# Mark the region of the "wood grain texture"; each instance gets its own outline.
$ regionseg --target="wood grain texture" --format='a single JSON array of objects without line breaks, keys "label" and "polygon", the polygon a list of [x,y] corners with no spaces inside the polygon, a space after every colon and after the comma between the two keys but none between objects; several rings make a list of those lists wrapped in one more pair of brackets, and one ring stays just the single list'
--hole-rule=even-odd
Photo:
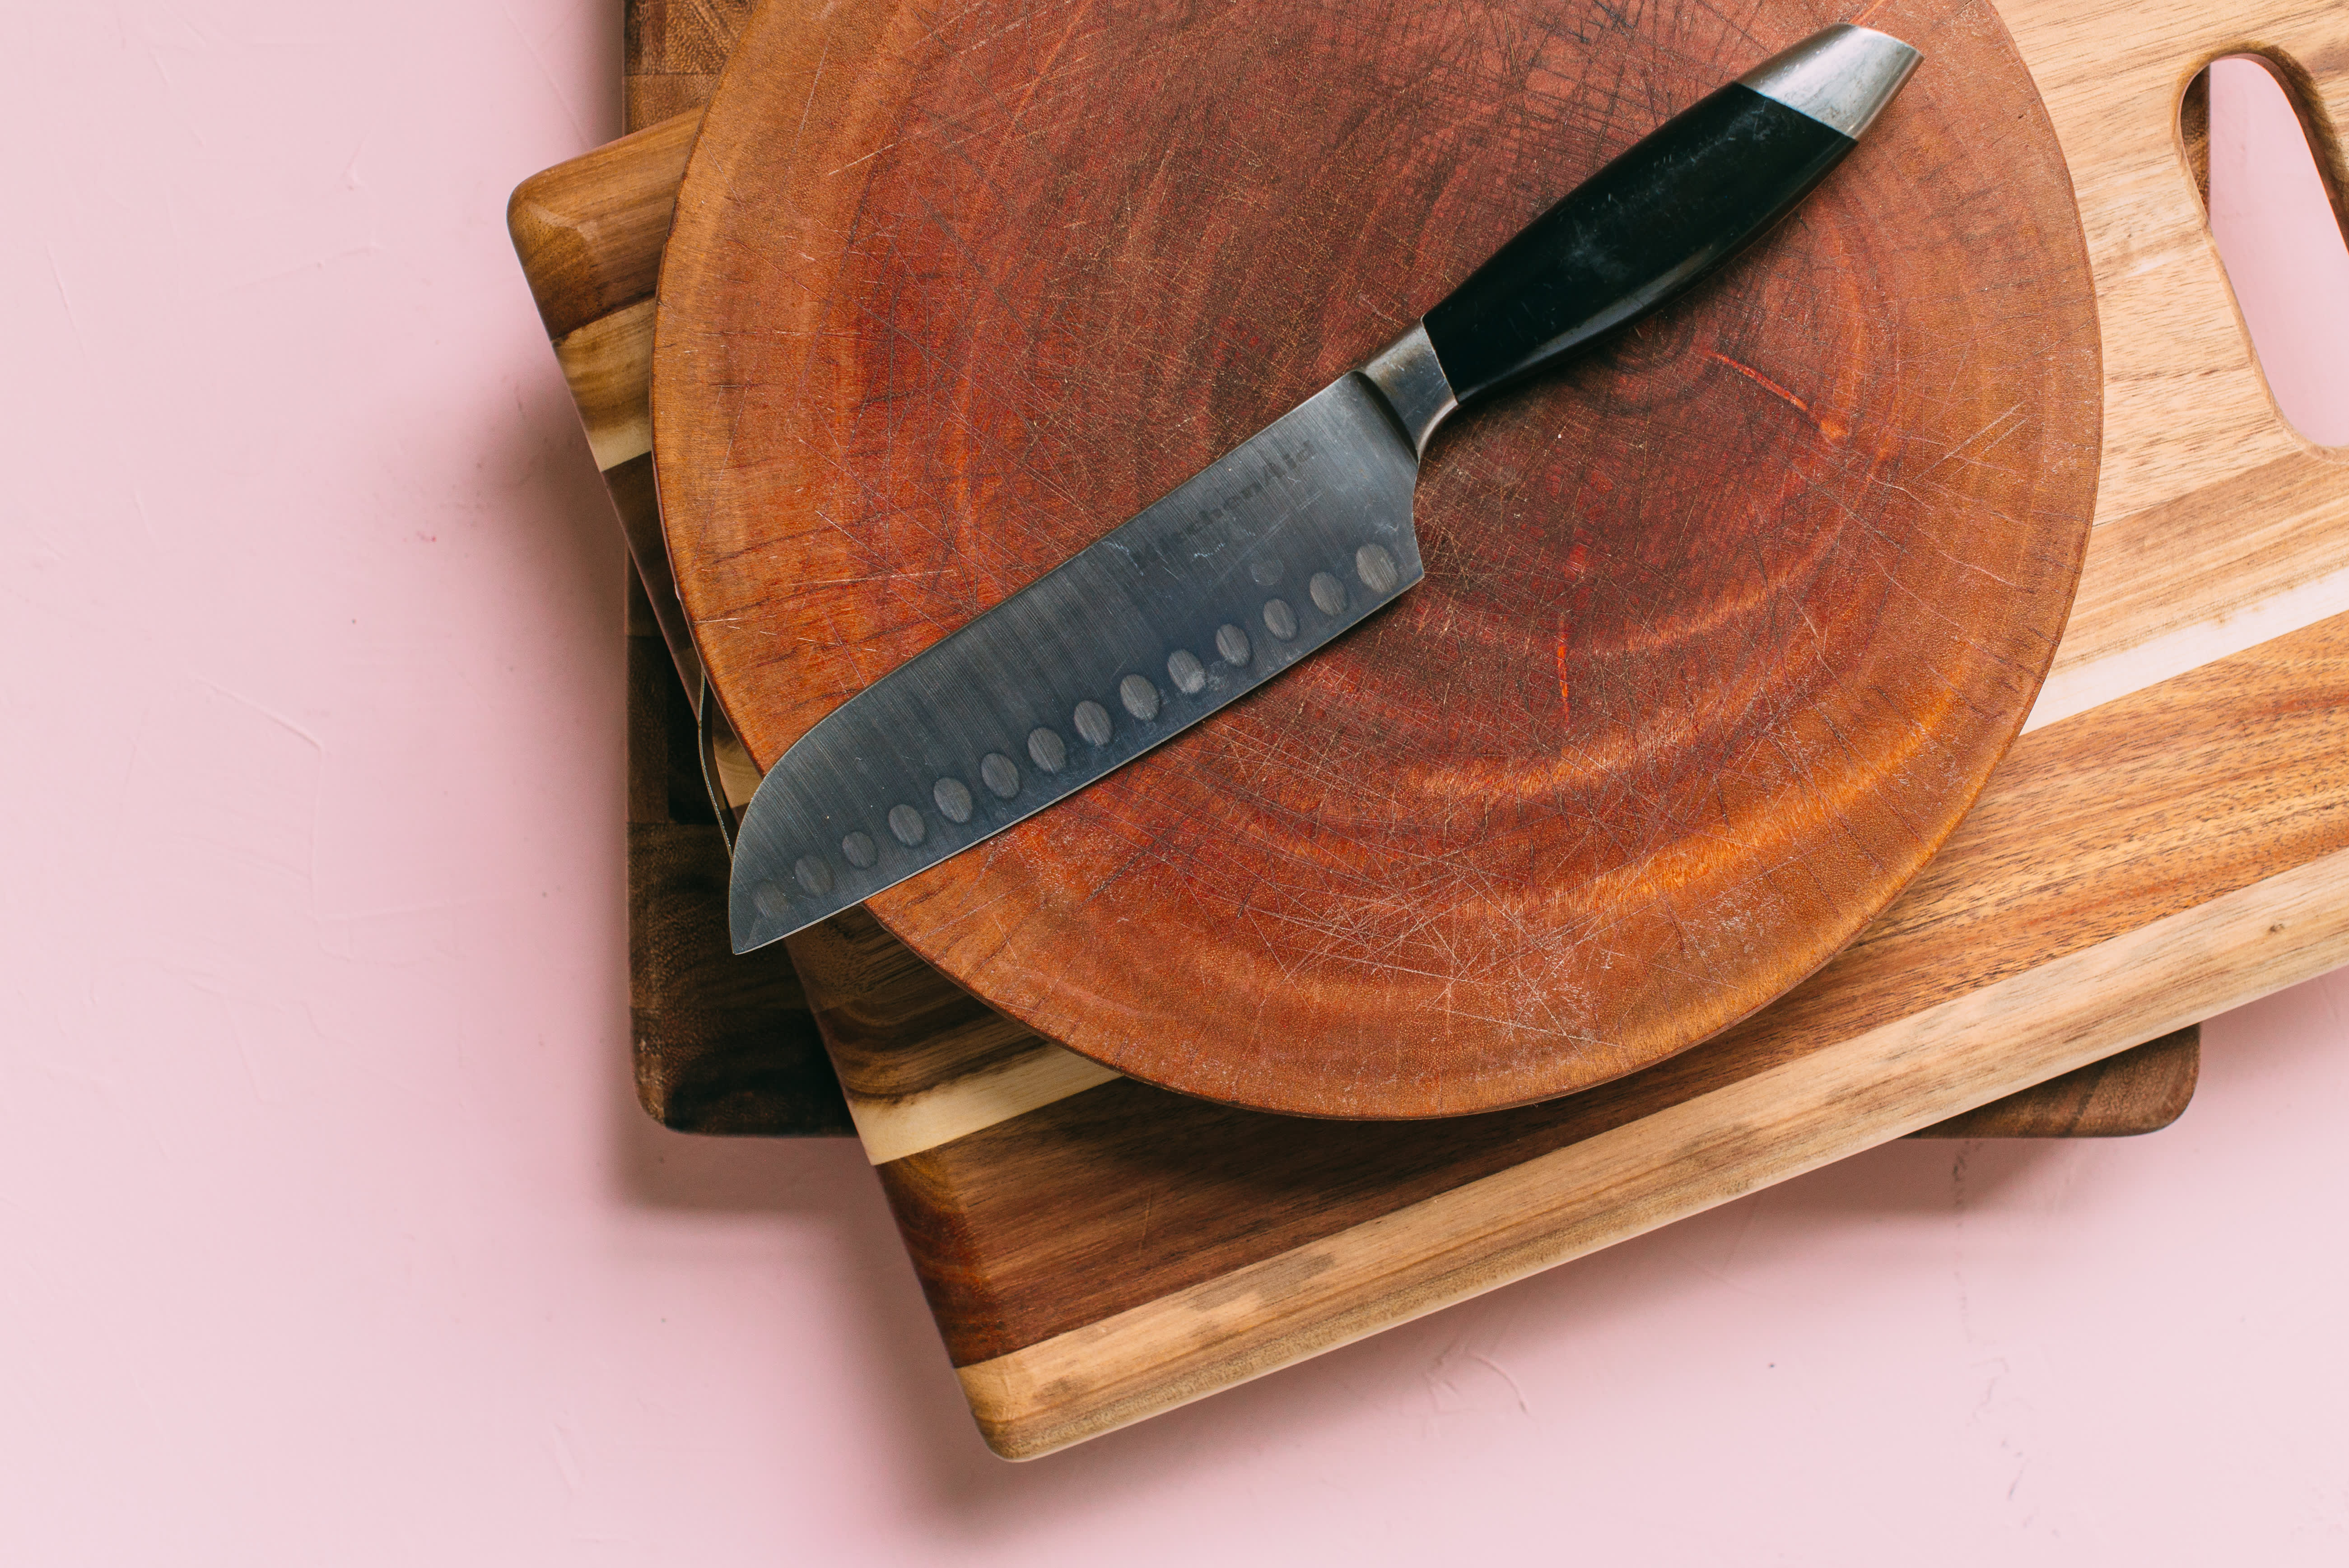
[{"label": "wood grain texture", "polygon": [[2082,1064],[2082,1044],[2115,1027],[2203,1015],[2229,1006],[2247,979],[2263,991],[2295,983],[2349,959],[2349,855],[2336,853],[1923,1011],[1861,1037],[1513,1165],[1319,1240],[1205,1280],[1030,1346],[957,1369],[988,1442],[1007,1458],[1028,1458],[1093,1436],[1829,1162],[1961,1109],[1985,1083],[2044,1078]]},{"label": "wood grain texture", "polygon": [[[629,993],[637,1098],[654,1118],[680,1131],[781,1136],[839,1135],[852,1130],[845,1104],[787,956],[779,953],[734,963],[722,913],[728,851],[702,780],[691,697],[702,686],[699,662],[681,617],[660,532],[648,449],[651,293],[698,113],[650,127],[633,108],[658,98],[632,93],[629,137],[525,181],[508,205],[511,233],[631,551],[627,603]],[[661,60],[667,19],[629,11],[630,65]]]},{"label": "wood grain texture", "polygon": [[[2172,428],[2158,413],[2166,397],[2110,399],[2106,413],[2124,438],[2106,447],[2107,485],[2075,613],[2032,723],[2052,722],[2349,607],[2349,531],[2342,530],[2339,460],[2285,434],[2237,449],[2234,469],[2216,474],[2175,460],[2204,448],[2195,428]],[[2121,11],[2015,6],[2014,23],[2054,106],[2082,202],[2097,212],[2093,239],[2106,336],[2128,342],[2126,375],[2175,384],[2178,397],[2204,384],[2224,411],[2267,404],[2203,226],[2195,179],[2178,180],[2178,130],[2168,113],[2179,88],[2211,55],[2257,38],[2320,109],[2340,92],[2337,65],[2315,72],[2299,61],[2335,62],[2344,55],[2338,11],[2317,7],[2254,26],[2220,7],[2169,6],[2150,16],[2148,36],[2116,46],[2127,69],[2107,71],[2103,34],[2131,31]],[[2145,504],[2148,453],[2182,481],[2207,481]],[[947,1062],[936,1080],[888,1091],[932,1098],[953,1081]],[[862,1052],[840,1058],[852,1096],[857,1094]],[[2181,323],[2193,329],[2174,355],[2162,354]],[[909,996],[902,1009],[909,1016],[928,1004]]]},{"label": "wood grain texture", "polygon": [[649,460],[649,404],[645,376],[649,361],[650,294],[673,212],[676,190],[698,123],[690,116],[637,131],[586,156],[542,172],[518,186],[508,204],[509,232],[581,415],[590,447],[614,494],[635,570],[687,691],[698,693],[705,675],[678,600],[653,493]]},{"label": "wood grain texture", "polygon": [[535,175],[517,188],[507,207],[509,230],[550,339],[560,342],[575,330],[651,296],[671,223],[678,181],[697,135],[698,120],[688,114],[645,128],[589,154]]},{"label": "wood grain texture", "polygon": [[[1110,1085],[885,1167],[883,1172],[957,1364],[990,1360],[1578,1141],[1613,1130],[2106,943],[2349,846],[2349,619],[2341,617],[2156,686],[2020,741],[1971,817],[1903,897],[1853,945],[1794,995],[1720,1038],[1640,1074],[1546,1106],[1427,1126],[1300,1123]],[[2011,1018],[2017,1060],[2049,1026]],[[2134,1024],[2084,1059],[2129,1042]]]},{"label": "wood grain texture", "polygon": [[2307,449],[2260,462],[2186,495],[2116,518],[2095,530],[2073,618],[2026,728],[2055,721],[2327,615],[2349,612],[2349,538],[2328,526],[2340,503],[2343,468],[2333,455]]},{"label": "wood grain texture", "polygon": [[[1452,431],[1429,455],[1416,510],[1429,579],[1388,614],[1143,760],[870,904],[908,945],[1001,1012],[1131,1077],[1257,1109],[1354,1118],[1439,1117],[1551,1098],[1619,1076],[1720,1030],[1811,973],[1888,901],[1953,827],[2025,715],[2062,631],[2092,512],[2100,389],[2088,267],[2054,140],[2005,35],[1920,0],[1877,13],[1930,61],[1864,147],[1748,260],[1602,354]],[[656,453],[672,552],[715,687],[761,764],[840,701],[1056,562],[1384,342],[1526,221],[1664,117],[1829,17],[1804,5],[1627,13],[1526,5],[1400,14],[1185,5],[1053,8],[1002,0],[940,20],[885,0],[812,11],[783,0],[753,18],[689,166],[664,273],[655,364]],[[1993,148],[1968,132],[1985,113],[2007,128]]]},{"label": "wood grain texture", "polygon": [[2231,0],[2093,0],[2086,5],[2008,0],[1999,7],[2035,77],[2065,156],[2095,273],[2106,378],[2106,423],[2098,494],[2099,521],[2166,504],[2313,449],[2275,413],[2209,235],[2179,117],[2192,82],[2212,57],[2250,46],[2275,54],[2309,78],[2320,119],[2336,124],[2344,103],[2342,14],[2336,5]]},{"label": "wood grain texture", "polygon": [[2199,1026],[2196,1024],[2034,1086],[2031,1090],[1983,1105],[1909,1134],[1911,1138],[1957,1140],[1971,1139],[2137,1136],[2167,1127],[2185,1112],[2199,1078]]},{"label": "wood grain texture", "polygon": [[[651,289],[700,108],[748,8],[748,0],[630,0],[626,7],[624,121],[630,138],[599,152],[581,205],[595,221],[567,225],[594,264],[551,274],[597,278],[596,313],[555,338],[555,352],[623,522],[636,568],[628,584],[631,631],[628,727],[632,789],[628,841],[631,1037],[639,1104],[672,1130],[744,1136],[841,1136],[854,1125],[787,954],[735,964],[720,909],[730,856],[700,762],[705,735],[695,708],[706,688],[698,655],[675,657],[675,683],[647,672],[640,614],[649,611],[675,655],[683,617],[662,538],[650,459]],[[583,297],[571,304],[574,316],[591,307]],[[658,775],[658,794],[638,784]]]},{"label": "wood grain texture", "polygon": [[[2235,622],[2310,579],[2308,562],[2330,538],[2320,470],[2295,478],[2302,498],[2273,520],[2274,500],[2230,495],[2224,507],[2182,507],[2168,538],[2182,547],[2207,547],[2161,590],[2161,533],[2101,531],[2063,655],[2095,647],[2101,661],[2124,656],[2147,640],[2113,624],[2096,606],[2130,601],[2172,632],[2189,632],[2210,619]],[[1091,1066],[992,1016],[912,957],[872,920],[853,915],[830,927],[852,962],[822,974],[849,987],[840,1009],[841,1067],[867,1090],[866,1110],[892,1110],[936,1099],[967,1078],[1018,1078],[1023,1054]],[[672,1125],[738,1131],[799,1131],[823,1125],[828,1112],[796,1109],[807,1089],[823,1089],[823,1078],[797,1082],[777,1072],[798,1035],[784,971],[770,995],[781,1017],[763,1026],[739,1014],[726,1027],[700,1034],[676,1024],[693,1010],[693,988],[663,982],[657,960],[635,964],[635,995],[639,1002],[639,1080],[647,1105]],[[632,593],[632,818],[654,825],[673,812],[705,812],[690,763],[690,717],[674,683],[661,678],[642,596]],[[1229,1372],[1206,1377],[1136,1357],[1131,1340],[1110,1342],[1130,1386],[1158,1388],[1136,1410],[1168,1404],[1167,1388],[1214,1388]],[[2036,1123],[2002,1123],[2002,1131],[2030,1137],[2030,1124],[2061,1128],[2069,1119],[2064,1081],[2057,1079],[2007,1102],[2036,1109]],[[2157,1057],[2168,1094],[2154,1088],[2139,1103],[2158,1109],[2190,1086],[2195,1054],[2189,1042]],[[2143,566],[2129,593],[2100,593],[2099,558]],[[1009,1412],[1030,1439],[1053,1399],[1030,1399]],[[722,863],[716,830],[702,820],[702,879]],[[653,273],[658,245],[651,257],[600,263],[608,273]],[[1133,1127],[1136,1138],[1155,1141],[1179,1129],[1142,1117]],[[652,887],[651,857],[632,856],[632,883]],[[652,493],[647,482],[633,494],[640,527]],[[1038,1202],[1052,1201],[1058,1178],[1047,1173]],[[1175,1096],[1150,1096],[1160,1107],[1183,1108]],[[928,1043],[929,1049],[904,1049],[905,1041]],[[2096,1125],[2081,1119],[2075,1131],[2093,1131]]]},{"label": "wood grain texture", "polygon": [[[1526,1140],[1446,1171],[1422,1151],[1330,1148],[1415,1130],[1316,1126],[1200,1106],[1123,1082],[1092,1088],[896,1162],[885,1171],[932,1296],[970,1355],[964,1383],[991,1443],[1021,1457],[1092,1435],[1881,1140],[1916,1130],[2349,959],[2349,872],[2340,851],[2345,618],[2324,609],[2349,524],[2349,486],[2333,457],[2268,428],[2230,446],[2172,418],[2200,382],[2222,417],[2265,400],[2206,236],[2174,116],[2184,85],[2209,57],[2256,36],[2307,63],[2323,94],[2338,94],[2349,29],[2337,8],[2262,17],[2220,6],[2061,6],[2016,2],[2007,12],[2049,101],[2089,226],[2106,340],[2131,346],[2107,376],[2162,383],[2108,399],[2102,526],[2062,655],[2094,689],[2019,745],[1951,851],[1833,968],[1724,1040],[1553,1109],[1594,1119],[1578,1141],[1544,1124],[1543,1107],[1482,1119]],[[1713,1090],[1606,1126],[1607,1101],[1700,1069],[1742,1036],[1764,1047]],[[1918,986],[1871,1026],[1866,983],[1896,981],[1907,965]],[[950,1090],[956,1064],[934,1057],[936,1074],[885,1082],[903,1098]],[[1164,1225],[1187,1226],[1188,1262],[1156,1250]],[[853,1049],[837,1057],[853,1088],[864,1064]],[[2085,789],[2062,782],[2074,765],[2096,769]],[[1155,1276],[1131,1294],[1119,1282],[1136,1267]]]},{"label": "wood grain texture", "polygon": [[[655,1119],[677,1130],[719,1134],[781,1136],[838,1135],[853,1129],[845,1103],[793,968],[781,952],[735,958],[727,932],[724,896],[730,858],[701,777],[692,707],[662,646],[643,585],[632,575],[628,583],[628,802],[629,995],[635,1076],[640,1103]],[[606,474],[623,512],[651,505],[650,480],[631,488],[626,469]]]},{"label": "wood grain texture", "polygon": [[647,298],[585,324],[554,343],[555,352],[575,401],[598,469],[606,471],[650,453],[649,377],[652,346],[653,300]]},{"label": "wood grain texture", "polygon": [[[878,1162],[928,1148],[1094,1086],[1104,1070],[976,1004],[860,912],[805,936],[798,963],[837,965],[864,947],[877,956],[832,976],[827,1026],[850,1088],[846,1102],[870,1156]],[[700,1108],[723,1104],[725,1130],[786,1134],[843,1132],[848,1126],[819,1068],[805,1058],[795,981],[779,970],[763,1010],[748,1016],[706,1006],[666,960],[712,944],[709,911],[682,902],[688,884],[662,872],[681,849],[664,832],[656,856],[649,834],[632,857],[632,940],[637,1078],[644,1104],[670,1127],[710,1131]],[[649,463],[636,460],[649,441],[650,294],[574,327],[555,346],[594,447],[638,552],[656,544]],[[654,107],[697,116],[726,49],[748,6],[668,7],[659,0],[629,0],[629,127],[645,128]],[[1999,1125],[2009,1136],[2128,1134],[2165,1124],[2194,1080],[2199,1044],[2189,1035],[2133,1052],[2135,1097],[2098,1094],[2083,1111],[2059,1085],[2023,1090],[2001,1102]],[[574,191],[596,212],[624,204],[664,213],[673,205],[681,126],[614,148],[533,186],[536,208],[564,210]],[[658,267],[654,222],[583,224],[566,216],[550,225],[595,244],[637,252],[598,258],[588,276],[650,278]],[[639,680],[630,686],[631,730],[640,756],[683,762],[681,695]],[[698,845],[698,885],[708,886],[716,860],[707,820],[697,815],[678,831]],[[666,804],[635,816],[640,825],[667,822]],[[641,617],[649,601],[632,589],[631,615]],[[657,91],[641,92],[647,71],[660,76]],[[752,773],[729,787],[739,803]]]},{"label": "wood grain texture", "polygon": [[624,94],[626,122],[631,129],[647,126],[700,107],[715,90],[719,73],[753,7],[753,0],[626,0]]}]

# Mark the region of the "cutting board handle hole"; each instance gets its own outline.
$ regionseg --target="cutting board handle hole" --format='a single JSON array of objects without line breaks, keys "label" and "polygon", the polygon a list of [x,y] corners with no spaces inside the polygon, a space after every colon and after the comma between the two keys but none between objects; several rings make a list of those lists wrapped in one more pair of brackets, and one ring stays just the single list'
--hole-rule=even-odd
[{"label": "cutting board handle hole", "polygon": [[2340,144],[2307,71],[2292,59],[2264,54],[2238,54],[2215,58],[2190,84],[2180,105],[2179,128],[2187,160],[2203,198],[2213,240],[2263,378],[2281,417],[2312,443],[2329,448],[2349,445],[2349,244],[2344,241]]}]

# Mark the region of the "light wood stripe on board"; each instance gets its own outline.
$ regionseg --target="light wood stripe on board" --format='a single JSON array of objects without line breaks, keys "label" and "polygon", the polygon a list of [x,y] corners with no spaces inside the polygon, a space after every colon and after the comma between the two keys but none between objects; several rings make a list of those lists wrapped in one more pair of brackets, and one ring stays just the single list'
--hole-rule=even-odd
[{"label": "light wood stripe on board", "polygon": [[607,471],[651,450],[650,378],[657,300],[646,298],[584,325],[554,344],[555,353],[576,403],[598,469]]},{"label": "light wood stripe on board", "polygon": [[2163,505],[2099,527],[2093,533],[2073,614],[2024,733],[2349,609],[2349,502],[2339,461],[2313,451],[2297,451]]},{"label": "light wood stripe on board", "polygon": [[1306,1245],[957,1372],[989,1444],[1009,1458],[1030,1458],[1162,1411],[1850,1155],[2349,961],[2349,851],[2340,851],[1669,1109]]},{"label": "light wood stripe on board", "polygon": [[934,1148],[1119,1078],[1120,1073],[1059,1046],[1047,1045],[951,1081],[934,1089],[888,1100],[849,1095],[850,1110],[869,1161],[878,1165]]}]

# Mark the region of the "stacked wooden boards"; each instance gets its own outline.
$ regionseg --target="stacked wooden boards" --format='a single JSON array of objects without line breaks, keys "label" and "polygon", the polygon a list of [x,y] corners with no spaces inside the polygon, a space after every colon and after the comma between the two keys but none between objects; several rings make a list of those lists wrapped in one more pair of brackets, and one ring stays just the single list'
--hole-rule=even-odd
[{"label": "stacked wooden boards", "polygon": [[[2064,163],[2012,45],[1941,0],[1894,0],[1878,19],[1933,60],[1801,211],[1703,286],[1553,375],[1464,414],[1426,453],[1393,547],[1426,577],[1394,601],[1356,568],[1375,501],[1340,507],[1327,538],[1265,537],[1178,632],[1161,597],[1195,585],[1119,549],[1074,614],[1159,628],[1046,697],[1022,648],[965,676],[987,717],[890,799],[864,798],[783,859],[893,881],[900,837],[1004,830],[868,904],[897,937],[993,1007],[1126,1075],[1197,1097],[1281,1113],[1375,1120],[1462,1115],[1557,1099],[1664,1058],[1748,1015],[1814,971],[1885,905],[1955,825],[2023,720],[2062,633],[2093,518],[2101,400],[2093,287]],[[1810,0],[1620,14],[1546,5],[1277,15],[1241,4],[994,4],[936,19],[878,3],[755,16],[698,135],[664,262],[654,377],[654,455],[670,554],[711,683],[753,758],[767,767],[842,702],[1090,543],[1374,351],[1565,191],[1772,49],[1816,30]],[[1253,673],[1366,612],[1359,629],[1045,813],[1002,827],[1036,800],[1035,738],[1066,736],[1071,764],[1201,713],[1229,659]],[[1267,436],[1269,487],[1332,439]],[[959,830],[932,799],[933,781],[974,801]],[[1170,555],[1222,562],[1202,533]],[[1169,672],[1205,656],[1195,697]]]},{"label": "stacked wooden boards", "polygon": [[[637,1075],[645,1106],[665,1123],[683,1130],[778,1133],[845,1131],[847,1119],[821,1068],[795,982],[775,956],[729,966],[709,894],[721,873],[720,850],[695,784],[692,708],[674,684],[660,679],[645,596],[632,589],[631,755],[634,759],[631,920]],[[647,416],[643,384],[649,287],[687,136],[683,121],[528,184],[516,206],[525,260],[631,539],[647,559],[667,633],[690,687],[699,662],[681,635],[653,534],[658,522],[642,460]],[[1973,1113],[1964,1125],[1975,1136],[2117,1135],[2165,1125],[2190,1092],[2197,1055],[2189,1030],[2082,1083],[2023,1092]],[[628,122],[636,127],[655,109],[697,103],[709,92],[748,5],[673,7],[654,0],[636,0],[628,9]]]},{"label": "stacked wooden boards", "polygon": [[[654,186],[650,202],[638,199],[639,181],[624,177],[605,194],[595,176],[584,187],[557,172],[515,206],[533,290],[637,563],[627,578],[628,870],[631,1032],[639,1100],[654,1118],[680,1131],[742,1136],[849,1135],[853,1126],[793,969],[781,952],[735,961],[725,926],[728,845],[705,781],[700,670],[667,576],[647,449],[645,363],[650,350],[651,295],[687,139],[643,142],[632,163]],[[699,106],[710,90],[750,7],[747,0],[632,0],[626,10],[626,124],[632,132]]]},{"label": "stacked wooden boards", "polygon": [[[2075,614],[2033,725],[1944,852],[1854,946],[1783,1003],[1682,1058],[1558,1104],[1433,1127],[1300,1125],[1178,1099],[1030,1051],[974,1011],[959,1052],[873,1049],[895,1033],[885,986],[903,957],[848,921],[800,944],[796,954],[928,1291],[983,1428],[1005,1452],[1040,1452],[1959,1111],[2349,957],[2349,780],[2342,767],[2349,689],[2349,499],[2340,469],[2278,421],[2252,366],[2179,151],[2178,103],[2205,58],[2242,38],[2240,18],[2183,8],[2082,13],[2016,9],[2013,27],[2071,170],[2098,294],[2107,409],[2098,528]],[[2270,34],[2317,69],[2340,57],[2341,20],[2331,13]]]},{"label": "stacked wooden boards", "polygon": [[[2066,141],[2097,266],[2109,374],[2132,385],[2109,387],[2105,520],[2048,703],[1951,851],[1844,961],[1740,1036],[1764,1072],[1662,1085],[1660,1103],[1572,1104],[1577,1116],[1516,1113],[1475,1150],[1355,1149],[1251,1165],[1246,1129],[1203,1144],[1188,1124],[1134,1115],[1135,1086],[1110,1084],[1051,1103],[1074,1085],[1043,1054],[944,1011],[936,1034],[962,1033],[986,1071],[972,1074],[947,1054],[859,1064],[854,1036],[888,1012],[835,989],[849,980],[885,992],[895,960],[845,935],[830,973],[809,975],[820,1005],[837,999],[844,1076],[864,1088],[877,1150],[913,1148],[886,1171],[967,1377],[1000,1447],[1034,1452],[1876,1140],[2149,1032],[2339,962],[2340,728],[2343,544],[2337,474],[2277,424],[2251,367],[2176,155],[2174,109],[2184,78],[2243,30],[2188,15],[2111,54],[2118,74],[2051,69],[2052,44],[2019,10],[2017,31]],[[2331,35],[2311,24],[2281,44],[2321,63]],[[1153,1245],[1135,1255],[1130,1220],[1149,1214]],[[1869,982],[1913,990],[1871,1007]],[[1066,1203],[1073,1189],[1101,1193],[1097,1213]]]}]

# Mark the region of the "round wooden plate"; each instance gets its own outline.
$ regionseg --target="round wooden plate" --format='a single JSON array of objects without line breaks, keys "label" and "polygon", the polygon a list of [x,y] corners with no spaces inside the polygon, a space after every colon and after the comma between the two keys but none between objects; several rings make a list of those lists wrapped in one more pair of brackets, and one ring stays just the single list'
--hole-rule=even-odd
[{"label": "round wooden plate", "polygon": [[[2100,434],[2099,352],[2085,251],[2054,134],[2011,42],[1987,5],[1891,3],[1868,19],[1924,49],[1925,66],[1863,146],[1791,222],[1713,282],[1599,354],[1452,424],[1432,449],[1417,492],[1426,583],[1348,639],[1096,787],[872,902],[911,948],[996,1007],[1124,1073],[1191,1094],[1283,1112],[1395,1119],[1482,1111],[1577,1090],[1678,1052],[1784,993],[1856,935],[1951,830],[2025,717],[2068,612],[2091,520]],[[717,692],[762,767],[838,703],[1056,563],[1393,337],[1509,234],[1651,127],[1837,14],[1780,0],[1725,11],[1510,0],[1456,5],[988,0],[943,9],[890,0],[770,0],[750,26],[711,108],[681,195],[660,294],[655,388],[655,458],[677,574]]]}]

